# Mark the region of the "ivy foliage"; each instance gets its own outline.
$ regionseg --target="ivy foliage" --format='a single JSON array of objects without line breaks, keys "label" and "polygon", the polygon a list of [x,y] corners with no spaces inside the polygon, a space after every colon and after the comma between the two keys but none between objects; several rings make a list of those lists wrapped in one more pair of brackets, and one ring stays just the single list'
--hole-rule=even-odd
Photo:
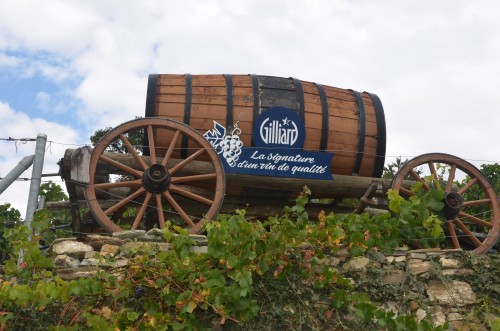
[{"label": "ivy foliage", "polygon": [[5,260],[9,258],[9,252],[12,248],[11,243],[4,236],[8,230],[7,229],[11,228],[21,221],[21,215],[19,211],[11,206],[8,202],[4,204],[0,205],[0,263]]},{"label": "ivy foliage", "polygon": [[443,211],[444,206],[445,192],[441,188],[426,190],[422,189],[422,182],[417,182],[411,189],[415,194],[407,199],[402,198],[396,190],[388,189],[389,205],[389,209],[396,215],[399,222],[401,240],[414,246],[419,247],[432,247],[438,245],[444,241],[446,237],[442,228],[444,218]]},{"label": "ivy foliage", "polygon": [[25,264],[17,268],[13,259],[6,262],[5,274],[0,281],[0,330],[25,329],[28,325],[31,330],[76,330],[80,329],[111,330],[198,330],[218,328],[223,324],[227,330],[242,330],[286,327],[297,330],[352,329],[409,330],[443,330],[445,327],[434,327],[427,319],[417,323],[413,316],[398,316],[378,308],[365,293],[356,292],[349,281],[327,262],[327,258],[346,252],[352,256],[360,256],[368,249],[391,250],[400,244],[400,222],[389,214],[371,217],[367,215],[322,213],[311,219],[305,208],[310,193],[307,189],[297,198],[295,206],[286,207],[282,216],[274,216],[262,221],[247,221],[244,210],[239,210],[233,215],[222,215],[218,220],[205,225],[209,243],[206,254],[198,254],[194,248],[195,243],[185,230],[167,222],[163,235],[172,248],[165,251],[156,246],[130,249],[127,253],[129,264],[125,267],[115,265],[112,257],[105,262],[112,267],[102,268],[92,277],[66,281],[54,275],[51,262],[38,250],[37,237],[31,237],[25,227],[8,230],[6,238],[14,243],[14,252],[23,247],[25,254]]}]

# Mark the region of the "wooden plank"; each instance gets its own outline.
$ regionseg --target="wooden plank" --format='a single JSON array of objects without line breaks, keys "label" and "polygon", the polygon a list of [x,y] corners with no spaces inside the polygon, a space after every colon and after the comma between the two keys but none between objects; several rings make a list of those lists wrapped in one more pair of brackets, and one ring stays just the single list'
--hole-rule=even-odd
[{"label": "wooden plank", "polygon": [[159,86],[164,85],[179,85],[183,86],[185,83],[185,75],[167,74],[159,74],[158,76],[157,83]]},{"label": "wooden plank", "polygon": [[227,90],[225,86],[219,86],[221,87],[215,86],[194,86],[193,84],[192,91],[193,95],[215,95],[226,96],[227,94]]},{"label": "wooden plank", "polygon": [[183,94],[158,94],[156,98],[156,103],[175,103],[184,104],[185,102],[185,95]]},{"label": "wooden plank", "polygon": [[[359,126],[358,119],[353,119],[341,117],[329,117],[329,125],[330,131],[338,132],[353,133],[357,134]],[[373,135],[375,135],[376,129],[376,123],[372,122],[366,122],[366,130]]]},{"label": "wooden plank", "polygon": [[305,124],[304,122],[306,129],[307,132],[310,128],[315,129],[321,129],[322,125],[322,114],[312,113],[308,112],[306,113],[305,114]]},{"label": "wooden plank", "polygon": [[[206,131],[211,130],[214,128],[213,118],[203,118],[205,119],[197,118],[192,118],[191,121],[191,127],[195,129],[201,133],[203,135]],[[226,124],[225,123],[225,119],[215,119],[220,123]]]},{"label": "wooden plank", "polygon": [[295,85],[292,79],[288,78],[279,77],[271,76],[258,76],[261,89],[277,89],[282,90],[295,91]]},{"label": "wooden plank", "polygon": [[375,164],[376,158],[372,155],[367,155],[365,154],[362,161],[359,175],[362,176],[373,176],[373,169],[375,168]]},{"label": "wooden plank", "polygon": [[246,97],[250,97],[251,101],[252,99],[253,101],[252,88],[251,86],[247,87],[243,87],[233,86],[233,94],[236,98],[236,96]]},{"label": "wooden plank", "polygon": [[[352,150],[357,150],[358,135],[354,133],[346,133],[330,132],[327,147],[329,151],[334,144],[339,145],[349,145]],[[320,145],[321,137],[321,129],[308,129],[306,133],[305,146],[316,146],[312,149],[318,150]],[[374,148],[378,145],[376,137],[372,136],[365,136],[365,147],[370,147]]]},{"label": "wooden plank", "polygon": [[226,105],[216,105],[210,104],[208,105],[192,104],[191,111],[191,119],[197,119],[195,118],[206,119],[211,119],[218,120],[225,119],[227,110]]},{"label": "wooden plank", "polygon": [[250,75],[232,75],[233,85],[235,88],[240,87],[247,87],[251,88],[252,86],[252,81]]},{"label": "wooden plank", "polygon": [[325,94],[326,94],[328,98],[336,99],[344,101],[347,101],[356,102],[356,99],[352,91],[345,89],[343,89],[326,85],[324,85]]},{"label": "wooden plank", "polygon": [[[227,101],[227,95],[207,95],[193,94],[192,97],[192,104],[221,105],[226,105]],[[246,106],[253,107],[253,100],[251,96],[245,95],[233,95],[233,101],[234,105]]]},{"label": "wooden plank", "polygon": [[168,86],[164,85],[162,86],[158,86],[157,91],[157,95],[166,94],[174,94],[185,95],[185,89],[184,85],[180,86]]},{"label": "wooden plank", "polygon": [[227,103],[227,96],[225,95],[215,95],[197,94],[193,94],[192,97],[192,104],[196,104],[201,106],[206,105],[221,105],[225,107]]},{"label": "wooden plank", "polygon": [[265,108],[278,107],[283,107],[288,108],[294,110],[298,110],[298,103],[296,99],[296,91],[291,91],[272,89],[261,89],[260,102],[261,100],[261,107]]},{"label": "wooden plank", "polygon": [[157,116],[171,118],[181,118],[183,121],[184,115],[184,104],[174,103],[159,103],[157,106],[157,110],[156,112]]},{"label": "wooden plank", "polygon": [[223,87],[225,90],[226,84],[225,79],[223,75],[221,74],[219,75],[193,75],[192,78],[192,83],[193,87]]},{"label": "wooden plank", "polygon": [[241,121],[253,123],[253,108],[251,107],[247,107],[235,106],[234,108],[233,117],[235,121]]},{"label": "wooden plank", "polygon": [[317,99],[310,96],[312,95],[304,95],[304,97],[305,113],[320,114],[320,116],[323,112],[321,101],[320,102],[319,95]]}]

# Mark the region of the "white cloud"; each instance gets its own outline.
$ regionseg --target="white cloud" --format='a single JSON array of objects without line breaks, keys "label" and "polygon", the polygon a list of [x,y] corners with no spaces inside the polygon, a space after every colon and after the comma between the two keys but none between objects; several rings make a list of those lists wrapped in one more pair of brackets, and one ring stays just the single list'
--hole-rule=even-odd
[{"label": "white cloud", "polygon": [[62,91],[51,94],[44,91],[38,91],[35,96],[35,100],[38,108],[42,110],[43,114],[54,114],[61,117],[64,116],[66,117],[71,115],[69,113],[77,109],[76,103],[72,97],[71,92],[67,91]]},{"label": "white cloud", "polygon": [[19,65],[20,61],[18,58],[11,56],[8,55],[2,52],[0,52],[0,68],[9,68],[14,67]]},{"label": "white cloud", "polygon": [[26,0],[28,1],[4,2],[0,3],[0,20],[3,33],[0,48],[19,49],[33,52],[42,49],[55,53],[66,54],[67,56],[74,55],[82,49],[88,46],[82,38],[97,21],[97,17],[78,2],[71,2],[59,0],[54,0],[43,2]]},{"label": "white cloud", "polygon": [[[108,126],[114,126],[144,113],[147,73],[253,73],[287,77],[291,76],[328,85],[369,91],[379,95],[385,107],[388,133],[388,155],[415,155],[436,151],[448,152],[462,157],[500,162],[500,153],[491,147],[498,138],[500,126],[496,89],[500,84],[500,25],[497,19],[500,3],[496,1],[469,2],[464,0],[426,1],[409,1],[327,0],[272,2],[207,0],[121,2],[113,1],[67,1],[54,0],[45,2],[25,1],[0,3],[0,49],[10,50],[0,54],[0,66],[19,69],[22,74],[28,76],[37,73],[64,86],[71,82],[71,90],[65,92],[78,99],[78,119],[89,132]],[[39,105],[54,109],[68,108],[67,104],[54,102],[60,97],[40,89]]]}]

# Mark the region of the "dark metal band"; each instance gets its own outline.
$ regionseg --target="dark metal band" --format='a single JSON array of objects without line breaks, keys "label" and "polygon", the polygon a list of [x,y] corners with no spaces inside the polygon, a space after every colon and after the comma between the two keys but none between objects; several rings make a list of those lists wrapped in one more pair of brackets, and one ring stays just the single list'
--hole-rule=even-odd
[{"label": "dark metal band", "polygon": [[145,113],[145,117],[154,117],[156,116],[155,111],[157,92],[158,75],[156,74],[150,74],[148,77],[147,93],[146,98]]},{"label": "dark metal band", "polygon": [[229,128],[233,126],[233,112],[234,108],[233,93],[233,87],[232,76],[229,74],[224,74],[224,76],[226,83],[226,100],[227,104],[226,119],[226,127]]},{"label": "dark metal band", "polygon": [[[185,74],[185,96],[184,119],[184,124],[190,125],[191,110],[192,98],[192,74]],[[188,137],[184,134],[182,138],[181,149],[181,158],[184,159],[188,156]]]},{"label": "dark metal band", "polygon": [[304,95],[301,81],[298,79],[292,77],[291,79],[293,80],[295,86],[296,94],[296,98],[299,105],[298,109],[299,113],[299,116],[302,120],[304,124],[305,122],[305,112]]},{"label": "dark metal band", "polygon": [[374,105],[376,117],[377,127],[377,141],[376,158],[373,176],[378,178],[382,176],[385,162],[386,146],[386,128],[384,111],[380,98],[375,94],[369,93],[370,98],[371,98]]},{"label": "dark metal band", "polygon": [[[256,74],[251,74],[250,77],[251,77],[252,85],[253,105],[253,119],[252,123],[256,123],[255,122],[257,118],[260,114],[260,95],[259,82],[259,78]],[[255,146],[253,141],[253,137],[252,136],[252,141],[251,143],[253,147]]]},{"label": "dark metal band", "polygon": [[254,123],[256,119],[260,114],[260,109],[259,80],[258,76],[254,74],[251,74],[250,77],[251,77],[252,85],[253,105],[253,121]]},{"label": "dark metal band", "polygon": [[[145,117],[157,117],[156,110],[157,86],[158,84],[158,74],[150,74],[148,77],[148,81],[146,98],[145,113]],[[150,155],[149,146],[149,140],[148,135],[146,129],[145,131],[143,139],[143,155]]]},{"label": "dark metal band", "polygon": [[326,151],[328,142],[329,125],[329,121],[328,104],[326,94],[322,85],[320,84],[315,83],[319,93],[321,103],[322,113],[322,126],[320,146],[320,151]]},{"label": "dark metal band", "polygon": [[362,99],[361,95],[358,91],[351,90],[355,96],[358,107],[359,114],[358,145],[355,164],[353,170],[353,175],[358,175],[360,170],[364,154],[365,141],[366,127],[366,119],[365,108]]}]

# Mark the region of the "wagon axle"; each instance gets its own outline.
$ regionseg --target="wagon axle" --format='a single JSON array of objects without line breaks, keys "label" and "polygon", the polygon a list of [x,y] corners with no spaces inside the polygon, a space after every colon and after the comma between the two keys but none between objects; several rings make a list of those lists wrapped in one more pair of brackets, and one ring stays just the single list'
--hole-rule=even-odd
[{"label": "wagon axle", "polygon": [[143,185],[146,190],[152,193],[161,193],[167,190],[171,183],[171,176],[167,170],[166,167],[160,164],[153,164],[144,172],[142,180]]},{"label": "wagon axle", "polygon": [[456,192],[450,192],[445,195],[444,204],[445,202],[444,213],[446,218],[448,219],[452,219],[456,217],[459,213],[463,205],[463,199],[461,195]]}]

